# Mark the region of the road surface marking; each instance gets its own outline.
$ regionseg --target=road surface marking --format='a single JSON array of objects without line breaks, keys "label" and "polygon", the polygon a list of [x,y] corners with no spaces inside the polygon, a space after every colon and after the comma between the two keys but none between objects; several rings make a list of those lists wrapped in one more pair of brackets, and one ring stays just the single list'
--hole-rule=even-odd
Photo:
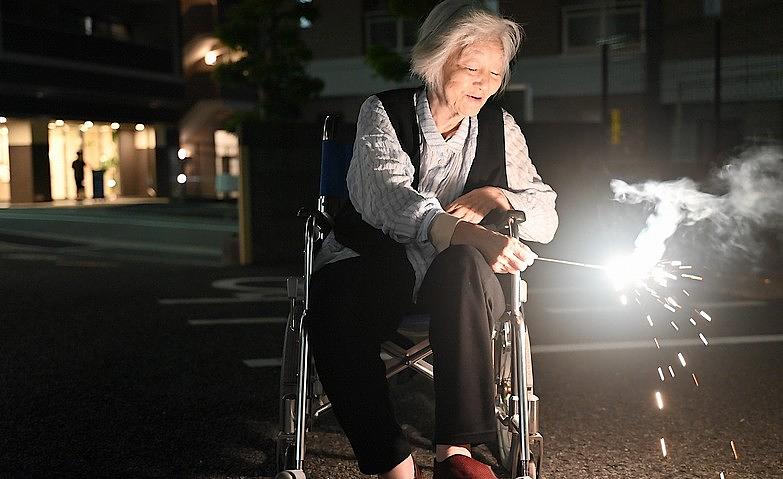
[{"label": "road surface marking", "polygon": [[145,219],[122,217],[100,216],[87,216],[82,209],[79,214],[72,215],[66,214],[60,214],[42,215],[38,212],[32,213],[3,211],[0,215],[0,220],[14,220],[82,223],[116,225],[138,226],[147,227],[219,232],[236,232],[239,228],[234,224],[204,223],[202,218],[197,221],[186,221],[166,218],[158,220],[149,218]]},{"label": "road surface marking", "polygon": [[[589,313],[613,313],[622,311],[627,309],[618,304],[618,305],[583,306],[565,307],[546,307],[545,312],[552,314],[566,314]],[[740,300],[736,301],[725,301],[698,303],[701,309],[719,309],[749,307],[763,307],[768,305],[768,301],[750,300]]]},{"label": "road surface marking", "polygon": [[[655,344],[650,340],[642,341],[626,341],[595,343],[556,344],[550,345],[534,345],[531,350],[532,354],[590,351],[602,351],[628,349],[655,349]],[[772,335],[763,335],[716,337],[709,338],[710,345],[735,345],[783,342],[783,334],[776,334]],[[703,346],[701,339],[671,339],[667,340],[660,340],[661,348],[689,346]]]},{"label": "road surface marking", "polygon": [[235,325],[258,324],[281,324],[287,322],[287,317],[259,317],[257,318],[229,318],[207,319],[202,319],[188,320],[188,324],[193,326],[224,325]]},{"label": "road surface marking", "polygon": [[247,366],[252,368],[271,367],[280,367],[282,362],[282,358],[262,358],[258,359],[247,359],[242,362]]},{"label": "road surface marking", "polygon": [[265,287],[243,284],[244,283],[281,283],[285,284],[289,276],[261,276],[259,277],[248,277],[226,278],[214,281],[211,286],[217,289],[224,289],[243,292],[255,292]]},{"label": "road surface marking", "polygon": [[188,298],[172,298],[158,299],[159,304],[164,305],[208,304],[241,303],[264,302],[285,302],[289,300],[287,296],[284,292],[274,296],[266,295],[257,295],[245,297],[210,297]]}]

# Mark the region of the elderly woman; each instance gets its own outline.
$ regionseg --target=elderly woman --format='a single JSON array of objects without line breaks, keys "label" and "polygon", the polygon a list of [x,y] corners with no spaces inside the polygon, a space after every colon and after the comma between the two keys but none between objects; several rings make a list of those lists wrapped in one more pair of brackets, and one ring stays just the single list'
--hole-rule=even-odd
[{"label": "elderly woman", "polygon": [[490,211],[516,209],[526,213],[523,240],[550,242],[557,227],[554,191],[541,180],[529,158],[525,138],[511,115],[487,101],[509,82],[509,64],[517,52],[522,35],[519,25],[467,0],[446,0],[435,7],[422,26],[412,54],[412,71],[426,83],[423,88],[380,93],[367,99],[361,107],[348,182],[351,202],[355,208],[353,221],[338,219],[334,234],[327,237],[317,258],[307,322],[318,372],[336,415],[355,452],[361,472],[385,478],[420,477],[390,403],[384,365],[379,356],[380,344],[396,330],[402,316],[415,305],[431,316],[430,334],[435,374],[435,478],[495,478],[489,467],[471,458],[471,445],[495,440],[496,430],[490,337],[493,323],[503,312],[505,303],[496,273],[518,273],[532,263],[536,255],[519,240],[490,231],[479,224]]}]

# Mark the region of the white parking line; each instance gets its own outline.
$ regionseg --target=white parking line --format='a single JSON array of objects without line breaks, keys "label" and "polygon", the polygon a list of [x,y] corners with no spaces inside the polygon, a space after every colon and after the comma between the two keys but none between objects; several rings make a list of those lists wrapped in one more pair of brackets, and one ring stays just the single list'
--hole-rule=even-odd
[{"label": "white parking line", "polygon": [[264,302],[283,302],[288,300],[287,295],[282,294],[276,296],[264,295],[260,296],[236,297],[211,297],[189,298],[174,298],[158,299],[159,304],[164,305],[206,304],[241,303]]},{"label": "white parking line", "polygon": [[[532,346],[531,354],[604,351],[630,349],[651,349],[655,347],[654,341],[627,341],[596,343],[543,345]],[[738,336],[709,338],[709,345],[735,345],[783,342],[783,334],[770,335]],[[282,358],[243,359],[245,365],[252,368],[271,367],[281,367]],[[659,341],[661,348],[670,348],[677,347],[703,345],[700,339],[672,339]]]},{"label": "white parking line", "polygon": [[[625,310],[626,308],[618,304],[618,305],[577,306],[571,307],[546,307],[545,311],[550,314],[564,314],[599,313],[613,313]],[[740,300],[736,301],[721,301],[715,302],[699,303],[700,308],[705,309],[720,309],[750,307],[763,307],[768,305],[768,301],[750,300]]]},{"label": "white parking line", "polygon": [[188,320],[188,324],[195,326],[224,325],[236,325],[259,324],[281,324],[287,322],[287,317],[259,317],[257,318],[230,318],[208,319],[200,319]]},{"label": "white parking line", "polygon": [[271,367],[280,367],[282,362],[282,358],[262,358],[258,359],[247,359],[242,362],[247,366],[252,368]]},{"label": "white parking line", "polygon": [[[626,341],[595,343],[558,344],[550,345],[534,345],[531,350],[532,354],[590,351],[602,351],[628,349],[656,349],[655,343],[651,339],[643,341]],[[707,338],[710,345],[735,345],[783,342],[783,334],[767,335],[736,336]],[[701,339],[695,338],[693,339],[677,339],[659,340],[661,348],[689,346],[703,346]]]}]

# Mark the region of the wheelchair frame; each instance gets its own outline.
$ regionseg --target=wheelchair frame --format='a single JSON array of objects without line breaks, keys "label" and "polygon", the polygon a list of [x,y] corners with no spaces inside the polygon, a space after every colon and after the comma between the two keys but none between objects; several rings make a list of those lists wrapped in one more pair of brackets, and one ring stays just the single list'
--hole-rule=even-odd
[{"label": "wheelchair frame", "polygon": [[[288,278],[287,285],[290,310],[286,328],[280,383],[280,431],[277,438],[277,479],[304,478],[305,435],[314,420],[331,406],[320,385],[310,355],[308,335],[303,323],[309,307],[309,288],[318,241],[322,240],[330,226],[330,219],[326,210],[327,197],[322,194],[318,198],[316,211],[300,210],[299,216],[305,218],[304,276]],[[501,281],[506,299],[506,311],[496,323],[492,333],[492,346],[494,379],[496,387],[495,404],[498,432],[498,447],[495,453],[502,466],[510,472],[512,478],[537,479],[539,475],[543,450],[543,439],[538,430],[538,398],[533,394],[531,357],[523,304],[526,300],[526,284],[519,274],[502,276],[511,277],[511,281]],[[406,348],[392,341],[383,342],[381,351],[391,357],[385,361],[387,379],[410,368],[428,378],[433,379],[433,366],[427,359],[432,353],[428,338]],[[518,238],[524,214],[520,212],[508,212],[503,227],[508,229],[508,234]],[[328,116],[324,123],[323,141],[330,140],[331,124]]]}]

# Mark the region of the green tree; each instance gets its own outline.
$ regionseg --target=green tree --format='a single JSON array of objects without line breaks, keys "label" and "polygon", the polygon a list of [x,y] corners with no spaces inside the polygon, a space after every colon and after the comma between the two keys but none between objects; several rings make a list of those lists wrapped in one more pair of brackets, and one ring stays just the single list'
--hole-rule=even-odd
[{"label": "green tree", "polygon": [[215,71],[216,79],[223,84],[251,87],[256,92],[258,107],[254,116],[261,120],[273,120],[292,119],[298,117],[304,104],[318,95],[323,87],[322,80],[308,76],[303,65],[311,59],[311,53],[300,36],[300,21],[314,22],[317,17],[317,11],[312,3],[299,0],[240,0],[227,11],[225,21],[217,28],[217,36],[225,46],[240,54],[232,56],[235,60],[219,64]]}]

